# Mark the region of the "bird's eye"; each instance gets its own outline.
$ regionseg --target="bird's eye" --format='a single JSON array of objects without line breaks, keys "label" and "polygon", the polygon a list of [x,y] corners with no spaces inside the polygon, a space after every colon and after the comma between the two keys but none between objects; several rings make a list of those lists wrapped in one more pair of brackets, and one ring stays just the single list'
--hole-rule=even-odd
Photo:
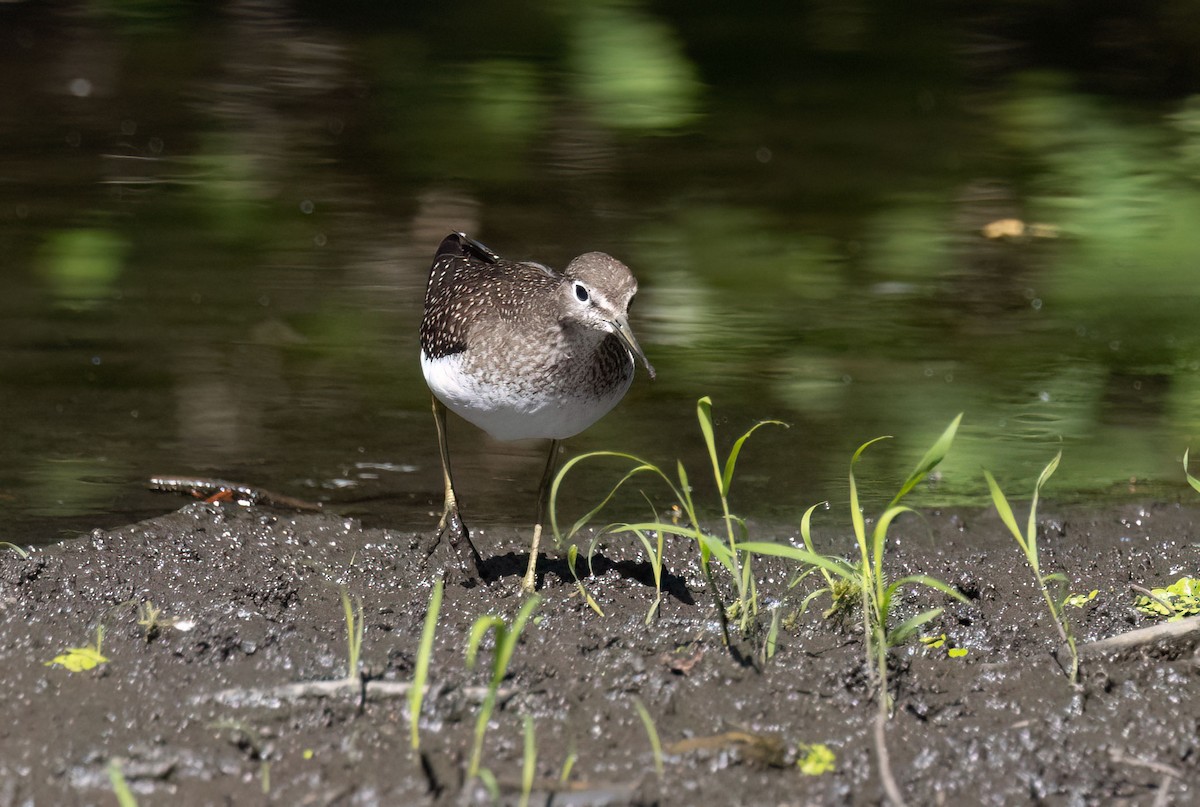
[{"label": "bird's eye", "polygon": [[581,283],[574,283],[574,292],[577,299],[581,302],[587,302],[589,299],[589,293],[586,287]]}]

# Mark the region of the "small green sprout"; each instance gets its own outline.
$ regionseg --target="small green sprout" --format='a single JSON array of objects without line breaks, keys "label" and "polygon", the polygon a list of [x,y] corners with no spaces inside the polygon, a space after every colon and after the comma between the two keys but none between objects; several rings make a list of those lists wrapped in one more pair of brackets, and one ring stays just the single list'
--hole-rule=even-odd
[{"label": "small green sprout", "polygon": [[481,768],[478,772],[478,777],[483,784],[489,795],[493,804],[499,804],[501,799],[501,792],[498,780],[490,769],[486,768]]},{"label": "small green sprout", "polygon": [[819,568],[828,585],[806,598],[805,604],[820,592],[837,598],[839,592],[855,590],[859,593],[867,667],[879,694],[881,710],[890,714],[891,702],[887,676],[887,659],[890,648],[901,645],[924,625],[939,616],[943,609],[937,608],[921,612],[892,627],[892,607],[901,588],[908,585],[923,585],[963,602],[967,599],[950,585],[926,575],[911,575],[890,582],[884,569],[887,534],[895,518],[913,509],[900,504],[904,497],[938,465],[948,452],[962,418],[961,413],[949,425],[922,458],[868,533],[859,500],[854,468],[866,449],[883,438],[877,438],[861,445],[852,457],[849,475],[850,516],[859,556],[854,562],[824,555],[815,551],[811,537],[811,516],[820,504],[810,507],[801,520],[801,533],[805,547],[763,542],[746,542],[740,546],[746,553],[778,556]]},{"label": "small green sprout", "polygon": [[137,807],[137,801],[128,785],[123,773],[121,762],[115,758],[108,761],[107,772],[113,792],[119,807]]},{"label": "small green sprout", "polygon": [[938,635],[931,635],[921,636],[919,641],[926,647],[932,649],[940,649],[944,647],[947,640],[947,633],[942,633]]},{"label": "small green sprout", "polygon": [[1183,464],[1187,481],[1192,488],[1198,492],[1200,492],[1200,479],[1197,478],[1190,474],[1188,469],[1189,459],[1189,450],[1185,450],[1185,454],[1183,456]]},{"label": "small green sprout", "polygon": [[764,664],[768,661],[773,658],[778,648],[778,638],[781,621],[781,607],[779,603],[771,607],[771,621],[760,654],[760,662]]},{"label": "small green sprout", "polygon": [[574,766],[578,759],[578,754],[573,750],[568,753],[561,770],[559,778],[559,784],[567,784]]},{"label": "small green sprout", "polygon": [[415,665],[413,682],[408,694],[408,702],[411,725],[410,730],[410,742],[413,750],[419,750],[419,720],[431,658],[436,625],[444,591],[444,579],[439,578],[433,588],[418,648]]},{"label": "small green sprout", "polygon": [[178,626],[182,629],[186,629],[187,620],[171,617],[164,617],[162,609],[155,606],[153,602],[149,600],[138,605],[137,616],[137,624],[143,628],[145,639],[148,644],[160,634],[163,629]]},{"label": "small green sprout", "polygon": [[94,644],[83,647],[69,648],[49,661],[44,663],[45,667],[59,665],[71,672],[78,672],[90,670],[110,660],[101,653],[102,641],[106,632],[102,624],[96,627]]},{"label": "small green sprout", "polygon": [[568,549],[567,558],[568,567],[576,584],[578,592],[591,609],[601,617],[605,616],[604,612],[583,584],[577,573],[576,567],[578,555],[578,545],[573,543]]},{"label": "small green sprout", "polygon": [[536,774],[537,751],[535,730],[532,717],[525,715],[523,719],[524,746],[522,770],[522,789],[518,807],[528,807]]},{"label": "small green sprout", "polygon": [[1062,641],[1066,645],[1071,656],[1069,679],[1072,686],[1077,686],[1079,677],[1079,656],[1075,639],[1061,602],[1055,600],[1050,591],[1050,583],[1064,584],[1065,578],[1062,574],[1043,575],[1040,566],[1037,529],[1037,509],[1041,489],[1057,468],[1062,456],[1061,450],[1044,468],[1036,481],[1026,527],[1023,532],[1017,522],[1007,498],[990,472],[983,471],[994,505],[1002,521],[1016,540],[1030,566]]},{"label": "small green sprout", "polygon": [[0,541],[0,548],[6,548],[15,552],[23,559],[29,558],[29,553],[18,545],[8,541]]},{"label": "small green sprout", "polygon": [[352,599],[344,585],[340,590],[340,595],[343,607],[346,627],[348,650],[348,666],[347,679],[353,681],[360,680],[359,664],[365,629],[364,615],[361,600]]},{"label": "small green sprout", "polygon": [[1200,615],[1200,578],[1182,577],[1165,588],[1154,588],[1144,595],[1138,597],[1135,602],[1136,609],[1151,616],[1166,616],[1170,622],[1177,621],[1187,616]]},{"label": "small green sprout", "polygon": [[955,647],[948,644],[948,637],[946,633],[932,635],[927,635],[919,637],[919,641],[928,649],[933,650],[945,650],[946,654],[949,658],[960,658],[967,655],[968,649],[959,647]]},{"label": "small green sprout", "polygon": [[[700,566],[715,604],[724,643],[730,644],[726,612],[713,577],[712,560],[716,560],[731,575],[738,597],[729,609],[739,616],[739,627],[744,635],[749,631],[752,619],[758,615],[758,596],[752,571],[750,554],[741,550],[740,543],[746,536],[745,522],[730,511],[729,497],[738,457],[747,439],[763,425],[787,425],[777,421],[762,421],[751,427],[736,440],[722,463],[716,449],[711,398],[703,397],[698,400],[696,414],[709,456],[709,460],[721,507],[724,538],[711,535],[702,530],[687,471],[677,459],[675,479],[659,466],[629,454],[609,451],[588,452],[567,462],[558,473],[551,487],[550,498],[550,521],[556,539],[560,544],[573,538],[613,497],[622,486],[632,478],[641,474],[656,476],[666,484],[674,498],[676,516],[671,523],[657,520],[639,523],[610,525],[604,531],[613,534],[632,533],[639,537],[658,570],[655,577],[661,574],[663,534],[671,534],[695,540],[700,551]],[[575,522],[564,536],[559,526],[557,504],[558,490],[567,473],[579,462],[598,457],[612,457],[631,462],[632,466],[595,507]],[[648,538],[649,533],[657,533],[658,546],[657,551]],[[653,617],[656,607],[652,607],[649,616]]]},{"label": "small green sprout", "polygon": [[801,744],[798,749],[802,752],[801,756],[797,759],[796,764],[801,773],[807,776],[817,776],[833,771],[836,765],[836,755],[828,746],[822,743],[814,744]]},{"label": "small green sprout", "polygon": [[1096,598],[1099,590],[1095,589],[1086,594],[1080,594],[1076,593],[1070,594],[1064,599],[1064,605],[1081,608]]},{"label": "small green sprout", "polygon": [[509,664],[521,634],[532,612],[541,603],[541,598],[535,595],[526,599],[510,625],[497,615],[487,615],[479,617],[472,626],[466,650],[466,663],[469,670],[474,668],[483,638],[489,631],[494,632],[494,642],[492,672],[485,697],[475,725],[473,746],[467,778],[472,779],[481,774],[480,766],[484,736],[498,698],[499,687],[506,676]]},{"label": "small green sprout", "polygon": [[663,750],[657,729],[652,717],[640,699],[634,697],[633,703],[642,721],[653,752],[656,774],[660,779],[664,776]]}]

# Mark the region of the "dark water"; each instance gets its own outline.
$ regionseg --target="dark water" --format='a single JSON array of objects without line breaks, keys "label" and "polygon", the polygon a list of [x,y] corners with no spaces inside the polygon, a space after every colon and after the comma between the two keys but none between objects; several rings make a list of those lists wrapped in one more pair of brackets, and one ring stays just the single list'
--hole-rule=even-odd
[{"label": "dark water", "polygon": [[[824,498],[845,501],[845,465],[857,444],[883,433],[897,436],[862,463],[868,495],[885,496],[956,412],[966,412],[959,440],[924,502],[982,502],[984,466],[1020,494],[1061,446],[1065,460],[1047,492],[1056,497],[1185,496],[1179,457],[1200,435],[1200,28],[1149,6],[1134,18],[1079,17],[1064,52],[1044,11],[1000,3],[985,18],[893,8],[891,3],[770,3],[750,13],[709,3],[453,4],[421,12],[359,3],[339,11],[280,3],[227,3],[217,10],[182,3],[108,2],[0,6],[0,539],[37,543],[176,506],[139,488],[150,473],[212,474],[338,503],[341,510],[398,527],[425,527],[441,495],[435,441],[415,340],[430,253],[447,231],[465,229],[503,254],[561,265],[580,252],[601,248],[627,261],[642,282],[633,324],[660,378],[639,377],[625,403],[568,449],[622,449],[670,465],[679,457],[706,483],[694,401],[710,394],[727,442],[757,420],[778,417],[792,428],[758,436],[745,452],[734,505],[748,515],[797,518],[801,507]],[[477,519],[521,524],[530,516],[543,447],[490,442],[461,422],[452,425],[461,492]],[[599,495],[615,468],[568,485],[573,508]],[[1016,236],[987,238],[988,225]]]}]

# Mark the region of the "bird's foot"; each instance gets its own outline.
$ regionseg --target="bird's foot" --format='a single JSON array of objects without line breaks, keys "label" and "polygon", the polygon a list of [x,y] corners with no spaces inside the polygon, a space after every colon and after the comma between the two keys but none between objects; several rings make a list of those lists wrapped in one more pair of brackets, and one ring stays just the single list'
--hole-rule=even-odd
[{"label": "bird's foot", "polygon": [[469,531],[459,513],[456,504],[448,502],[439,521],[436,537],[427,554],[427,562],[432,563],[434,555],[442,544],[442,538],[447,538],[451,557],[442,564],[449,581],[467,585],[484,579],[482,557],[471,540]]}]

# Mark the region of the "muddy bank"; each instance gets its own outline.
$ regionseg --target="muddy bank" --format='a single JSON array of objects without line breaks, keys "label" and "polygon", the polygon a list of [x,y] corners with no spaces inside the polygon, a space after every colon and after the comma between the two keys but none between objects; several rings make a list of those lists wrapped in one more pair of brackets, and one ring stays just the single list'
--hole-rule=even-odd
[{"label": "muddy bank", "polygon": [[[463,657],[473,622],[484,613],[513,618],[522,603],[516,591],[526,556],[523,536],[510,528],[477,532],[491,580],[485,585],[446,587],[420,727],[422,755],[410,752],[407,701],[394,691],[411,679],[434,574],[417,559],[428,534],[362,528],[355,520],[225,504],[193,504],[167,516],[0,559],[0,673],[7,693],[0,705],[0,805],[114,804],[108,761],[119,757],[128,784],[142,804],[486,804],[485,790],[462,785],[491,655],[470,671]],[[671,543],[658,618],[644,624],[654,593],[651,569],[633,544],[603,543],[587,585],[607,616],[589,610],[556,550],[543,565],[539,605],[514,652],[503,696],[485,738],[482,760],[513,804],[521,791],[524,716],[531,716],[538,749],[533,803],[671,805],[879,803],[884,798],[871,740],[874,709],[855,620],[823,620],[824,602],[784,624],[774,658],[761,663],[752,644],[739,643],[740,662],[722,647],[711,599],[698,573],[694,546]],[[968,652],[959,659],[915,643],[894,652],[896,709],[886,731],[896,782],[911,804],[1186,804],[1197,799],[1200,669],[1192,640],[1087,662],[1081,692],[1072,691],[1053,653],[1059,642],[1021,555],[993,513],[961,511],[904,519],[894,528],[890,572],[931,574],[957,586],[971,601],[964,606],[926,589],[904,597],[903,615],[945,605],[932,630]],[[1200,567],[1199,508],[1169,504],[1055,511],[1051,502],[1042,521],[1045,569],[1065,571],[1075,591],[1099,590],[1095,600],[1071,612],[1080,641],[1106,637],[1153,622],[1132,608],[1130,584],[1163,585]],[[332,681],[346,675],[346,635],[341,586],[363,604],[366,686],[303,696],[277,689],[295,682]],[[788,588],[793,572],[783,564],[761,563],[760,593],[790,616],[815,581]],[[66,649],[90,644],[102,624],[105,663],[82,673],[44,664]],[[806,776],[794,763],[819,742],[837,755],[832,772]],[[636,702],[644,704],[666,749],[661,777]],[[824,550],[851,552],[848,533],[820,532]],[[795,539],[794,525],[756,525],[756,536]],[[161,610],[155,626],[146,626],[146,602]]]}]

